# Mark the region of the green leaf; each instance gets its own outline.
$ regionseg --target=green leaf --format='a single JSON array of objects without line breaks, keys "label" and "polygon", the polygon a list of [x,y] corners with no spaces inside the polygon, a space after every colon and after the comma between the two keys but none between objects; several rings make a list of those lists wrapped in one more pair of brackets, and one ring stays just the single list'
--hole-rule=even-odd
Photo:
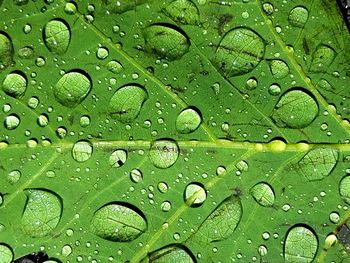
[{"label": "green leaf", "polygon": [[348,227],[350,196],[350,99],[348,88],[350,81],[350,36],[335,1],[219,0],[102,0],[80,1],[48,0],[0,0],[0,117],[2,121],[0,134],[0,263],[8,263],[29,255],[48,255],[50,262],[318,262],[350,262],[350,231]]}]

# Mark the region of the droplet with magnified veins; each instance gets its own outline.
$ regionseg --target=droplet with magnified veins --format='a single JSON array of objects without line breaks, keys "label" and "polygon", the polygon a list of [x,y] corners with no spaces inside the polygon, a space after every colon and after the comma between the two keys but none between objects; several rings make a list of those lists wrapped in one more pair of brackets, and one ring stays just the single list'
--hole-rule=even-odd
[{"label": "droplet with magnified veins", "polygon": [[198,110],[193,108],[190,108],[183,110],[178,116],[176,120],[176,129],[181,133],[190,133],[196,130],[199,126],[202,120],[201,115],[200,115]]},{"label": "droplet with magnified veins", "polygon": [[60,55],[65,53],[68,48],[70,42],[71,36],[69,26],[63,21],[56,19],[50,21],[45,25],[43,33],[44,41],[48,49],[52,52]]},{"label": "droplet with magnified veins", "polygon": [[27,88],[27,81],[26,77],[23,72],[13,72],[7,75],[6,76],[2,84],[2,89],[6,94],[15,98],[17,98],[23,96]]},{"label": "droplet with magnified veins", "polygon": [[179,150],[178,146],[175,141],[167,140],[157,140],[152,143],[150,149],[149,153],[149,157],[153,165],[156,167],[164,169],[170,167],[177,161],[179,154]]},{"label": "droplet with magnified veins", "polygon": [[5,33],[0,31],[0,71],[8,67],[13,61],[14,51],[12,42],[9,36]]},{"label": "droplet with magnified veins", "polygon": [[255,201],[262,206],[266,207],[270,207],[274,205],[275,200],[275,196],[274,192],[272,188],[269,184],[262,182],[255,185],[251,188],[250,192]]}]

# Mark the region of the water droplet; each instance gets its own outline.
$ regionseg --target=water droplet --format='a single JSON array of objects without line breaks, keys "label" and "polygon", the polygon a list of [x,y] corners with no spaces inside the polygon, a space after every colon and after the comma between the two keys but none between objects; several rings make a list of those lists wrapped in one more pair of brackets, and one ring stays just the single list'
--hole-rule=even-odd
[{"label": "water droplet", "polygon": [[266,207],[270,207],[274,205],[275,200],[275,196],[274,192],[272,188],[269,184],[262,182],[261,182],[252,187],[250,191],[251,195],[252,195],[256,202],[262,206]]},{"label": "water droplet", "polygon": [[15,184],[16,183],[20,180],[21,176],[21,172],[18,170],[14,170],[12,171],[8,174],[8,178],[7,178],[9,183],[11,184]]},{"label": "water droplet", "polygon": [[76,13],[77,9],[76,5],[74,4],[76,3],[70,2],[69,2],[65,4],[65,8],[64,9],[65,13],[71,15]]},{"label": "water droplet", "polygon": [[0,71],[6,68],[12,63],[13,59],[14,51],[12,42],[9,36],[5,33],[0,31]]},{"label": "water droplet", "polygon": [[60,55],[65,53],[68,48],[70,41],[71,38],[69,26],[63,21],[54,19],[50,21],[45,25],[43,34],[44,40],[45,43],[48,49],[52,52]]},{"label": "water droplet", "polygon": [[189,108],[184,110],[178,115],[178,116],[176,120],[176,128],[178,132],[183,133],[190,133],[196,130],[199,126],[202,120],[201,115],[200,115],[198,110],[193,108]]},{"label": "water droplet", "polygon": [[243,212],[241,202],[239,198],[235,196],[230,196],[221,202],[211,213],[204,221],[200,226],[197,233],[195,233],[196,236],[199,235],[199,238],[207,243],[215,242],[223,240],[227,238],[233,234],[241,219]]},{"label": "water droplet", "polygon": [[109,54],[109,53],[108,49],[104,47],[100,47],[100,49],[99,47],[96,53],[97,58],[102,60],[107,58]]},{"label": "water droplet", "polygon": [[10,115],[5,118],[5,123],[4,121],[5,128],[9,130],[13,130],[17,128],[19,125],[20,124],[20,120],[18,116],[14,114]]},{"label": "water droplet", "polygon": [[166,263],[174,262],[189,263],[195,263],[197,262],[194,256],[190,250],[188,248],[181,244],[171,244],[150,253],[143,259],[142,258],[141,263],[152,263],[150,262],[159,263],[163,262]]},{"label": "water droplet", "polygon": [[90,142],[86,141],[79,141],[75,143],[72,149],[72,155],[74,159],[75,160],[79,162],[84,162],[90,159],[91,156],[93,151],[92,145]]},{"label": "water droplet", "polygon": [[127,152],[125,150],[119,149],[115,151],[111,154],[111,155],[109,159],[109,163],[112,167],[116,167],[116,168],[120,167],[124,165],[127,159]]},{"label": "water droplet", "polygon": [[157,187],[158,187],[159,192],[164,193],[166,193],[168,190],[168,185],[164,182],[159,182]]},{"label": "water droplet", "polygon": [[68,73],[67,73],[62,76],[57,83],[54,88],[54,94],[57,101],[63,105],[67,107],[74,107],[83,101],[89,92],[91,88],[91,82],[88,75],[84,72],[83,74],[79,72],[73,71]]},{"label": "water droplet", "polygon": [[274,96],[278,96],[281,92],[281,89],[279,85],[277,84],[272,84],[268,89],[269,94]]},{"label": "water droplet", "polygon": [[62,203],[60,197],[54,193],[46,190],[38,189],[26,189],[27,200],[22,217],[21,221],[22,229],[26,234],[32,237],[41,237],[49,235],[52,231],[58,224],[60,220],[62,211]]},{"label": "water droplet", "polygon": [[162,202],[160,206],[162,211],[164,212],[168,212],[171,208],[171,203],[169,201],[165,201],[163,202]]},{"label": "water droplet", "polygon": [[48,125],[49,124],[49,120],[47,115],[43,114],[41,114],[38,118],[37,120],[38,124],[40,127],[44,127]]},{"label": "water droplet", "polygon": [[28,107],[33,108],[31,109],[35,109],[38,105],[39,103],[39,99],[36,97],[31,97],[28,101]]},{"label": "water droplet", "polygon": [[147,223],[145,217],[141,211],[137,208],[127,203],[120,203],[119,202],[105,205],[96,211],[93,217],[91,224],[91,228],[94,233],[98,236],[107,240],[118,242],[128,242],[134,240],[147,230]]},{"label": "water droplet", "polygon": [[34,57],[34,52],[33,48],[29,46],[27,46],[20,48],[18,51],[18,56],[22,59],[30,59]]},{"label": "water droplet", "polygon": [[22,72],[16,71],[18,72],[14,72],[7,75],[6,76],[2,84],[2,88],[5,93],[10,96],[17,98],[23,96],[27,88],[27,80],[24,73]]},{"label": "water droplet", "polygon": [[142,172],[138,169],[133,169],[132,171],[131,169],[130,176],[130,177],[133,182],[138,183],[142,181],[143,180],[143,176]]},{"label": "water droplet", "polygon": [[198,207],[202,205],[206,199],[207,197],[206,190],[205,190],[203,185],[199,183],[191,183],[187,185],[185,190],[184,197],[185,203],[189,206],[194,207]]},{"label": "water droplet", "polygon": [[274,8],[272,4],[270,3],[264,3],[262,6],[264,11],[266,14],[267,15],[272,15],[274,11]]},{"label": "water droplet", "polygon": [[307,226],[293,226],[287,233],[285,242],[284,247],[284,257],[286,262],[300,262],[307,263],[312,262],[316,254],[318,247],[318,240],[313,230],[312,230]]},{"label": "water droplet", "polygon": [[[296,129],[304,128],[311,124],[314,120],[318,114],[319,109],[316,101],[309,95],[305,92],[301,90],[291,90],[282,95],[282,96],[275,107],[271,117],[276,123],[277,127],[288,127]],[[309,114],[305,114],[306,111]]]},{"label": "water droplet", "polygon": [[319,72],[325,73],[333,62],[335,58],[336,54],[336,53],[333,48],[330,47],[326,45],[319,45],[316,49],[312,56],[312,59],[310,67],[310,71],[312,72],[321,73]]},{"label": "water droplet", "polygon": [[290,11],[288,18],[290,24],[296,27],[300,27],[300,28],[304,27],[305,23],[307,22],[309,13],[307,9],[306,8],[301,6],[297,6]]},{"label": "water droplet", "polygon": [[179,155],[179,150],[178,146],[174,141],[166,140],[159,140],[152,143],[150,148],[149,155],[151,161],[154,166],[160,168],[164,169],[169,167],[173,165],[177,160]]},{"label": "water droplet", "polygon": [[12,251],[10,247],[7,245],[3,243],[0,243],[0,262],[3,263],[11,263],[13,259],[14,256]]},{"label": "water droplet", "polygon": [[46,63],[45,58],[42,57],[38,57],[35,61],[36,66],[41,67],[43,67]]},{"label": "water droplet", "polygon": [[260,245],[258,249],[258,251],[259,255],[263,257],[264,256],[266,256],[268,251],[266,246],[262,245]]},{"label": "water droplet", "polygon": [[344,201],[348,204],[350,204],[350,175],[346,175],[348,176],[343,177],[341,181],[340,182],[339,187],[339,191],[340,195],[343,200]]},{"label": "water droplet", "polygon": [[245,84],[246,89],[251,90],[257,89],[255,88],[258,86],[258,82],[256,78],[252,77],[253,78],[249,78],[246,82],[246,86]]},{"label": "water droplet", "polygon": [[117,90],[111,98],[109,104],[109,111],[111,116],[116,119],[123,123],[132,121],[138,116],[141,110],[143,103],[147,100],[148,96],[147,91],[142,87],[138,85],[134,84],[132,85],[128,85],[124,86]]},{"label": "water droplet", "polygon": [[284,61],[276,59],[269,61],[269,65],[271,73],[275,79],[281,79],[285,77],[289,74],[290,71],[288,66]]},{"label": "water droplet", "polygon": [[196,25],[199,20],[199,12],[196,6],[192,1],[188,0],[176,0],[172,2],[162,11],[174,21],[184,24],[189,24]]},{"label": "water droplet", "polygon": [[330,213],[329,218],[332,223],[337,224],[339,222],[340,218],[340,217],[339,213],[335,212],[331,212],[333,213]]},{"label": "water droplet", "polygon": [[86,127],[90,125],[90,117],[86,115],[83,115],[82,117],[81,115],[80,122],[81,127]]},{"label": "water droplet", "polygon": [[338,152],[334,149],[328,148],[314,148],[307,153],[298,163],[298,171],[302,173],[309,181],[321,180],[330,175],[336,164],[338,160],[339,156]]},{"label": "water droplet", "polygon": [[26,24],[25,26],[24,24],[23,31],[26,35],[27,34],[31,32],[32,28],[33,27],[29,24]]},{"label": "water droplet", "polygon": [[188,38],[184,32],[180,29],[172,25],[162,24],[156,24],[146,27],[143,31],[143,36],[145,40],[145,50],[151,54],[154,54],[162,58],[166,58],[170,60],[180,59],[184,54],[188,52],[190,46],[190,42]]},{"label": "water droplet", "polygon": [[124,69],[121,63],[115,60],[114,60],[107,62],[107,69],[111,72],[115,74],[117,74],[121,73]]},{"label": "water droplet", "polygon": [[248,28],[242,27],[238,27],[240,28],[235,28],[227,32],[222,39],[216,51],[215,57],[213,62],[216,66],[225,76],[229,77],[246,74],[256,68],[257,66],[263,58],[265,51],[265,45],[263,40],[257,33],[252,30]]}]

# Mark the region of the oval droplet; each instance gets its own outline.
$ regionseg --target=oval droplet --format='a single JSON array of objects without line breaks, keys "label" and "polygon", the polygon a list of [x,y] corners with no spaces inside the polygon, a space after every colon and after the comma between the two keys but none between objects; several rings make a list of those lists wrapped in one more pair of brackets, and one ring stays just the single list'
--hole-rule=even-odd
[{"label": "oval droplet", "polygon": [[178,132],[183,133],[190,133],[196,130],[199,126],[202,120],[202,118],[197,109],[192,108],[188,108],[188,109],[183,110],[178,116],[176,120],[176,128]]},{"label": "oval droplet", "polygon": [[8,173],[8,178],[7,178],[9,183],[11,184],[15,184],[16,183],[20,180],[21,176],[21,172],[18,170],[14,170]]},{"label": "oval droplet", "polygon": [[350,175],[346,175],[348,176],[343,177],[341,181],[340,180],[339,188],[339,192],[342,199],[348,204],[350,204]]},{"label": "oval droplet", "polygon": [[198,207],[202,205],[206,199],[207,198],[207,194],[205,189],[203,185],[199,183],[191,183],[187,185],[184,194],[184,199],[186,204],[191,207]]},{"label": "oval droplet", "polygon": [[275,107],[271,117],[275,122],[278,127],[287,127],[297,129],[304,128],[311,124],[314,120],[318,114],[319,109],[317,103],[314,98],[313,98],[305,92],[301,90],[291,90],[282,95],[282,96]]},{"label": "oval droplet", "polygon": [[318,247],[318,240],[316,235],[315,235],[313,230],[308,227],[299,225],[300,226],[293,226],[287,233],[284,245],[284,257],[286,262],[298,262],[307,263],[312,262],[315,257]]},{"label": "oval droplet", "polygon": [[138,116],[141,110],[143,103],[148,99],[148,94],[146,90],[142,87],[136,84],[131,84],[122,87],[115,92],[111,99],[109,103],[109,111],[111,116],[116,119],[123,123],[132,121]]},{"label": "oval droplet", "polygon": [[115,60],[111,60],[113,61],[109,61],[106,66],[107,66],[107,69],[111,72],[115,74],[117,74],[121,73],[124,69],[121,63]]},{"label": "oval droplet", "polygon": [[22,72],[14,72],[7,75],[6,76],[2,84],[2,88],[4,92],[8,95],[13,97],[16,98],[23,96],[27,88],[27,80],[24,73]]},{"label": "oval droplet", "polygon": [[143,180],[143,176],[142,172],[138,169],[133,169],[132,171],[131,169],[130,176],[131,179],[134,183],[138,183],[142,181]]},{"label": "oval droplet", "polygon": [[86,141],[79,141],[75,143],[72,149],[72,153],[73,159],[77,161],[78,162],[84,162],[90,159],[92,155],[93,150],[92,145],[90,142]]},{"label": "oval droplet", "polygon": [[152,163],[155,167],[164,169],[170,167],[177,161],[179,154],[179,150],[178,146],[174,141],[168,140],[157,140],[151,144],[150,150],[149,152],[149,156]]},{"label": "oval droplet", "polygon": [[6,117],[4,122],[5,128],[9,130],[13,130],[17,128],[18,127],[20,123],[20,119],[17,115],[13,114],[10,115]]},{"label": "oval droplet", "polygon": [[96,211],[92,219],[91,226],[92,231],[98,236],[104,239],[117,242],[128,242],[134,240],[147,230],[147,223],[145,217],[141,211],[137,208],[127,203],[122,203],[118,202],[105,205]]},{"label": "oval droplet", "polygon": [[113,167],[118,167],[116,168],[123,166],[127,159],[127,152],[125,150],[119,149],[115,151],[111,154],[111,155],[109,159],[109,164]]},{"label": "oval droplet", "polygon": [[213,63],[215,64],[219,71],[221,71],[225,76],[229,77],[246,74],[256,68],[257,66],[263,58],[265,51],[265,45],[264,41],[257,33],[252,30],[248,28],[242,27],[238,27],[240,28],[235,28],[227,32],[222,39],[216,51]]},{"label": "oval droplet", "polygon": [[33,48],[29,46],[27,46],[20,48],[18,51],[18,56],[22,59],[30,59],[34,57],[34,50]]},{"label": "oval droplet", "polygon": [[142,259],[140,263],[168,263],[172,262],[191,263],[195,263],[197,262],[193,254],[188,248],[183,245],[179,244],[171,244],[154,251],[150,253],[144,258]]},{"label": "oval droplet", "polygon": [[297,6],[290,11],[288,18],[290,24],[296,27],[298,27],[302,28],[306,24],[308,17],[309,13],[307,9],[306,8],[301,6]]},{"label": "oval droplet", "polygon": [[14,51],[12,42],[9,36],[5,33],[0,31],[0,71],[8,67],[13,61]]},{"label": "oval droplet", "polygon": [[243,212],[241,201],[237,196],[232,195],[221,202],[211,213],[204,221],[200,226],[198,230],[195,234],[197,237],[199,234],[200,241],[208,243],[220,241],[226,239],[233,234],[239,223],[241,219]]},{"label": "oval droplet", "polygon": [[266,14],[267,15],[272,15],[274,11],[274,7],[271,3],[267,2],[268,3],[264,3],[263,6],[262,4],[263,10]]},{"label": "oval droplet", "polygon": [[316,49],[312,56],[312,59],[310,67],[310,72],[322,73],[320,72],[325,73],[333,62],[336,56],[336,53],[333,48],[330,47],[326,45],[319,45]]},{"label": "oval droplet", "polygon": [[56,194],[47,190],[41,189],[26,189],[27,200],[22,217],[21,222],[23,232],[32,237],[41,237],[49,235],[52,231],[58,224],[60,220],[62,211],[62,201],[60,197]]},{"label": "oval droplet", "polygon": [[64,22],[60,20],[55,19],[50,21],[45,25],[43,35],[44,41],[48,49],[52,52],[60,55],[65,53],[68,48],[70,42],[71,36],[69,26]]},{"label": "oval droplet", "polygon": [[0,263],[11,263],[13,259],[14,256],[12,251],[10,247],[6,244],[2,243],[0,243]]},{"label": "oval droplet", "polygon": [[312,181],[321,180],[330,175],[336,164],[339,158],[339,154],[337,150],[330,148],[316,148],[311,150],[298,162],[298,166],[297,170],[303,174],[307,179],[307,180]]},{"label": "oval droplet", "polygon": [[65,74],[59,79],[54,88],[54,95],[57,101],[63,105],[67,107],[74,107],[81,103],[85,98],[91,89],[91,82],[87,73],[82,73],[74,71]]},{"label": "oval droplet", "polygon": [[145,50],[151,54],[154,54],[162,58],[166,58],[172,60],[180,59],[184,54],[188,52],[190,46],[190,42],[188,38],[184,32],[180,29],[172,25],[164,24],[156,24],[148,27],[143,30],[143,36],[145,40]]},{"label": "oval droplet", "polygon": [[192,1],[188,0],[176,0],[172,2],[164,9],[163,8],[163,12],[174,21],[184,24],[191,24],[193,25],[198,23],[199,19],[199,11],[195,4]]},{"label": "oval droplet", "polygon": [[251,188],[250,192],[255,201],[262,206],[266,207],[270,207],[274,205],[275,200],[275,196],[274,192],[272,188],[269,184],[262,182],[255,185]]},{"label": "oval droplet", "polygon": [[284,61],[276,59],[272,60],[270,60],[269,63],[270,70],[274,78],[279,79],[281,79],[285,77],[289,74],[290,71],[288,66]]}]

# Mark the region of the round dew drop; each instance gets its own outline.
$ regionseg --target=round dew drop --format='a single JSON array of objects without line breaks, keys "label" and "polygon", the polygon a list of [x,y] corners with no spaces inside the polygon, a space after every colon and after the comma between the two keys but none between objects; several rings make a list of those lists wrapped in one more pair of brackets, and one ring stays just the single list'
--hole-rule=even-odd
[{"label": "round dew drop", "polygon": [[150,149],[149,153],[149,157],[152,163],[155,167],[163,169],[171,167],[177,160],[179,155],[179,150],[178,146],[174,141],[166,140],[159,140],[152,143]]},{"label": "round dew drop", "polygon": [[22,72],[20,73],[15,73],[15,72],[7,75],[4,80],[2,84],[2,88],[4,92],[8,95],[13,97],[16,98],[23,96],[27,88],[27,80]]},{"label": "round dew drop", "polygon": [[73,159],[77,161],[78,162],[84,162],[90,159],[92,154],[93,150],[91,143],[87,141],[77,141],[79,142],[75,143],[72,149],[72,153]]},{"label": "round dew drop", "polygon": [[5,128],[9,130],[13,130],[17,128],[19,126],[20,122],[20,120],[18,116],[16,115],[10,115],[6,117],[5,120],[4,125],[5,123]]},{"label": "round dew drop", "polygon": [[120,149],[115,151],[111,154],[111,155],[109,159],[109,163],[112,167],[116,167],[116,168],[120,167],[124,165],[127,159],[127,152],[124,150]]},{"label": "round dew drop", "polygon": [[197,110],[190,108],[183,110],[178,116],[176,120],[176,129],[181,133],[190,133],[196,130],[199,126],[202,120],[201,116],[200,115]]}]

